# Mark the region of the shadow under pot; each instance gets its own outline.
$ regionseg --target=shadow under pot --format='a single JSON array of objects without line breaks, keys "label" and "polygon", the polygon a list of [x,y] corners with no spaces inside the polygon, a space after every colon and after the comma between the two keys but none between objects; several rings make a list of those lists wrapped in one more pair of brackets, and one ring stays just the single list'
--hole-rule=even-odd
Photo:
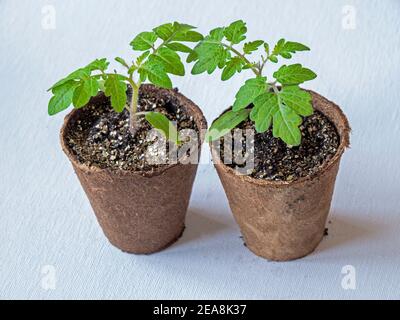
[{"label": "shadow under pot", "polygon": [[314,251],[324,236],[326,222],[330,207],[336,178],[342,154],[349,145],[349,136],[350,128],[346,117],[337,105],[311,90],[313,108],[323,114],[335,127],[339,138],[338,145],[333,155],[319,166],[314,172],[290,181],[282,180],[267,180],[241,174],[233,167],[221,162],[219,144],[211,143],[211,150],[214,164],[223,186],[235,219],[241,230],[247,248],[257,255],[270,260],[279,261],[286,261],[303,257]]},{"label": "shadow under pot", "polygon": [[[191,153],[191,160],[186,154],[174,163],[166,164],[150,167],[145,170],[129,170],[93,164],[87,164],[71,145],[70,141],[78,127],[84,124],[90,128],[83,131],[83,140],[87,139],[89,133],[99,121],[98,115],[93,116],[93,109],[106,107],[111,113],[110,100],[101,92],[90,101],[87,107],[78,110],[74,110],[66,116],[60,135],[62,148],[69,159],[89,200],[104,233],[112,244],[125,252],[139,254],[150,254],[161,250],[172,244],[181,237],[185,226],[185,218],[197,169],[198,162],[203,136],[198,134],[196,144],[198,148],[196,152]],[[180,112],[180,118],[189,119],[197,132],[207,129],[207,123],[200,109],[190,100],[175,90],[162,89],[151,85],[142,85],[140,89],[140,99],[144,98],[157,103],[162,102],[167,109],[172,113]],[[194,162],[193,155],[197,158]],[[115,117],[119,115],[114,113]]]}]

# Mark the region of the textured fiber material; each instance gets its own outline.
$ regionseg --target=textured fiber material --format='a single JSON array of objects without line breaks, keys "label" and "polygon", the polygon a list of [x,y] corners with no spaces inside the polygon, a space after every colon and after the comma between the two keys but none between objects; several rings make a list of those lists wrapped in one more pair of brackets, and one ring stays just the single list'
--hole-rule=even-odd
[{"label": "textured fiber material", "polygon": [[337,173],[342,154],[349,145],[349,135],[350,129],[347,119],[338,106],[316,93],[311,91],[314,108],[325,114],[335,125],[339,133],[341,140],[338,150],[334,157],[324,164],[315,175],[306,177],[290,182],[261,180],[238,174],[233,169],[220,162],[217,149],[212,149],[214,163],[229,201],[230,207],[241,230],[247,247],[256,254],[267,259],[280,261],[291,260],[303,257],[313,251],[323,238],[326,220],[329,212]]},{"label": "textured fiber material", "polygon": [[[89,167],[77,161],[76,157],[67,146],[66,140],[69,130],[73,130],[74,125],[82,113],[80,109],[72,111],[66,118],[60,134],[62,148],[70,160],[82,186],[90,202],[100,224],[105,234],[111,243],[125,252],[140,254],[147,254],[159,251],[165,248],[177,240],[183,233],[186,213],[198,164],[173,164],[161,167],[151,173],[143,172],[113,171],[96,167]],[[174,90],[158,89],[151,85],[143,85],[140,89],[150,95],[163,97],[182,107],[188,114],[192,115],[198,128],[207,129],[206,121],[201,111],[193,102]],[[91,100],[90,104],[100,103],[108,98],[100,94]]]}]

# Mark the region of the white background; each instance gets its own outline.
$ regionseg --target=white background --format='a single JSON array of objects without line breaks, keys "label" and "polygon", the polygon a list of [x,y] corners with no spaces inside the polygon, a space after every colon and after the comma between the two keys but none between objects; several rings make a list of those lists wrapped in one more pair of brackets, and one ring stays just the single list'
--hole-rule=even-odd
[{"label": "white background", "polygon": [[[291,1],[146,0],[124,1],[22,1],[0,0],[0,298],[302,298],[400,298],[400,211],[399,207],[400,151],[400,74],[400,0],[366,1],[337,0]],[[200,165],[187,218],[187,228],[182,239],[169,249],[150,256],[136,256],[123,253],[111,246],[103,235],[68,160],[61,151],[58,138],[63,116],[47,117],[48,87],[62,76],[98,57],[132,56],[129,43],[135,34],[167,21],[177,20],[198,26],[203,33],[217,26],[225,25],[236,19],[244,19],[248,24],[250,39],[265,39],[272,43],[281,37],[306,43],[313,49],[310,53],[299,54],[297,60],[317,72],[319,78],[307,85],[342,106],[352,125],[352,147],[344,156],[336,187],[329,227],[329,235],[312,255],[298,261],[283,263],[269,262],[253,255],[243,246],[239,231],[232,217],[223,191],[213,167],[209,164]],[[231,103],[237,90],[249,74],[243,73],[228,82],[221,82],[216,75],[190,76],[174,80],[175,85],[202,108],[209,122]],[[342,277],[341,270],[344,265],[353,265],[356,271],[356,290],[344,290],[341,285]],[[56,11],[56,29],[43,29],[43,7],[52,4]],[[343,22],[348,4],[356,11],[356,28],[348,30]],[[55,273],[54,291],[47,280]]]}]

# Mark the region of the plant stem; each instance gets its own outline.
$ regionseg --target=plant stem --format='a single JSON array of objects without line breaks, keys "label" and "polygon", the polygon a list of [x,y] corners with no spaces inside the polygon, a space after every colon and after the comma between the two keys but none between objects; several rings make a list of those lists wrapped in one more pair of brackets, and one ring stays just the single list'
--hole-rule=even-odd
[{"label": "plant stem", "polygon": [[279,90],[277,86],[276,85],[277,82],[275,81],[273,82],[266,83],[271,87],[269,88],[272,88],[275,94],[278,95],[279,98]]},{"label": "plant stem", "polygon": [[268,57],[262,59],[262,63],[259,69],[260,73],[261,74],[264,68],[266,63],[268,60],[269,56],[266,56]]},{"label": "plant stem", "polygon": [[251,69],[255,74],[257,76],[261,76],[261,74],[260,70],[259,70],[253,66],[253,64],[246,58],[244,54],[241,53],[237,50],[231,46],[226,44],[222,43],[222,45],[230,50],[243,60],[246,64],[251,65]]},{"label": "plant stem", "polygon": [[135,135],[137,131],[137,111],[139,95],[139,86],[131,79],[130,78],[130,83],[132,87],[132,95],[129,108],[130,117],[129,124],[129,128],[132,136],[136,136]]}]

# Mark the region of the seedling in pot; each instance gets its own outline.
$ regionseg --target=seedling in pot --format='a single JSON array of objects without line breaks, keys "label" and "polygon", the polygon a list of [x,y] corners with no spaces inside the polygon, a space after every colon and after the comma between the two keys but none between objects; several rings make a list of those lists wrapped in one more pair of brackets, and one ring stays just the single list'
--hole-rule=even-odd
[{"label": "seedling in pot", "polygon": [[[157,112],[138,112],[139,90],[141,84],[147,81],[159,87],[166,88],[172,88],[172,82],[169,75],[185,76],[185,68],[178,53],[192,54],[193,50],[184,43],[189,42],[198,42],[203,39],[202,35],[195,31],[193,26],[176,22],[161,25],[148,32],[142,32],[135,37],[130,44],[133,50],[141,52],[139,56],[130,63],[119,56],[114,59],[126,69],[126,74],[108,71],[110,62],[105,58],[95,60],[86,66],[78,69],[56,83],[49,89],[53,94],[48,106],[48,115],[54,115],[66,109],[72,104],[74,108],[81,108],[88,104],[90,98],[96,96],[101,90],[110,98],[112,108],[119,113],[126,109],[130,112],[130,132],[134,136],[138,128],[137,117],[144,116],[151,126],[163,133],[167,139],[175,143],[180,144],[176,127],[165,115]],[[127,95],[128,85],[133,92],[128,102]]]},{"label": "seedling in pot", "polygon": [[[302,117],[309,116],[313,113],[312,98],[310,94],[299,87],[299,85],[316,77],[315,73],[299,64],[282,65],[273,75],[274,79],[269,82],[263,72],[268,62],[277,63],[280,58],[290,59],[295,52],[311,50],[306,46],[300,43],[288,41],[282,39],[271,49],[267,42],[260,40],[245,42],[247,30],[246,23],[241,20],[232,23],[228,27],[215,28],[199,43],[188,57],[188,62],[196,61],[191,74],[212,73],[218,68],[223,70],[221,78],[224,82],[243,70],[249,70],[254,73],[254,77],[247,80],[236,95],[236,99],[231,110],[225,113],[216,120],[209,129],[207,136],[207,141],[214,141],[223,136],[249,117],[254,122],[256,131],[262,133],[268,130],[272,124],[274,137],[282,139],[287,145],[294,146],[300,145],[302,136],[299,127],[303,121]],[[263,53],[259,61],[254,62],[252,58],[253,54],[261,49]]]}]

